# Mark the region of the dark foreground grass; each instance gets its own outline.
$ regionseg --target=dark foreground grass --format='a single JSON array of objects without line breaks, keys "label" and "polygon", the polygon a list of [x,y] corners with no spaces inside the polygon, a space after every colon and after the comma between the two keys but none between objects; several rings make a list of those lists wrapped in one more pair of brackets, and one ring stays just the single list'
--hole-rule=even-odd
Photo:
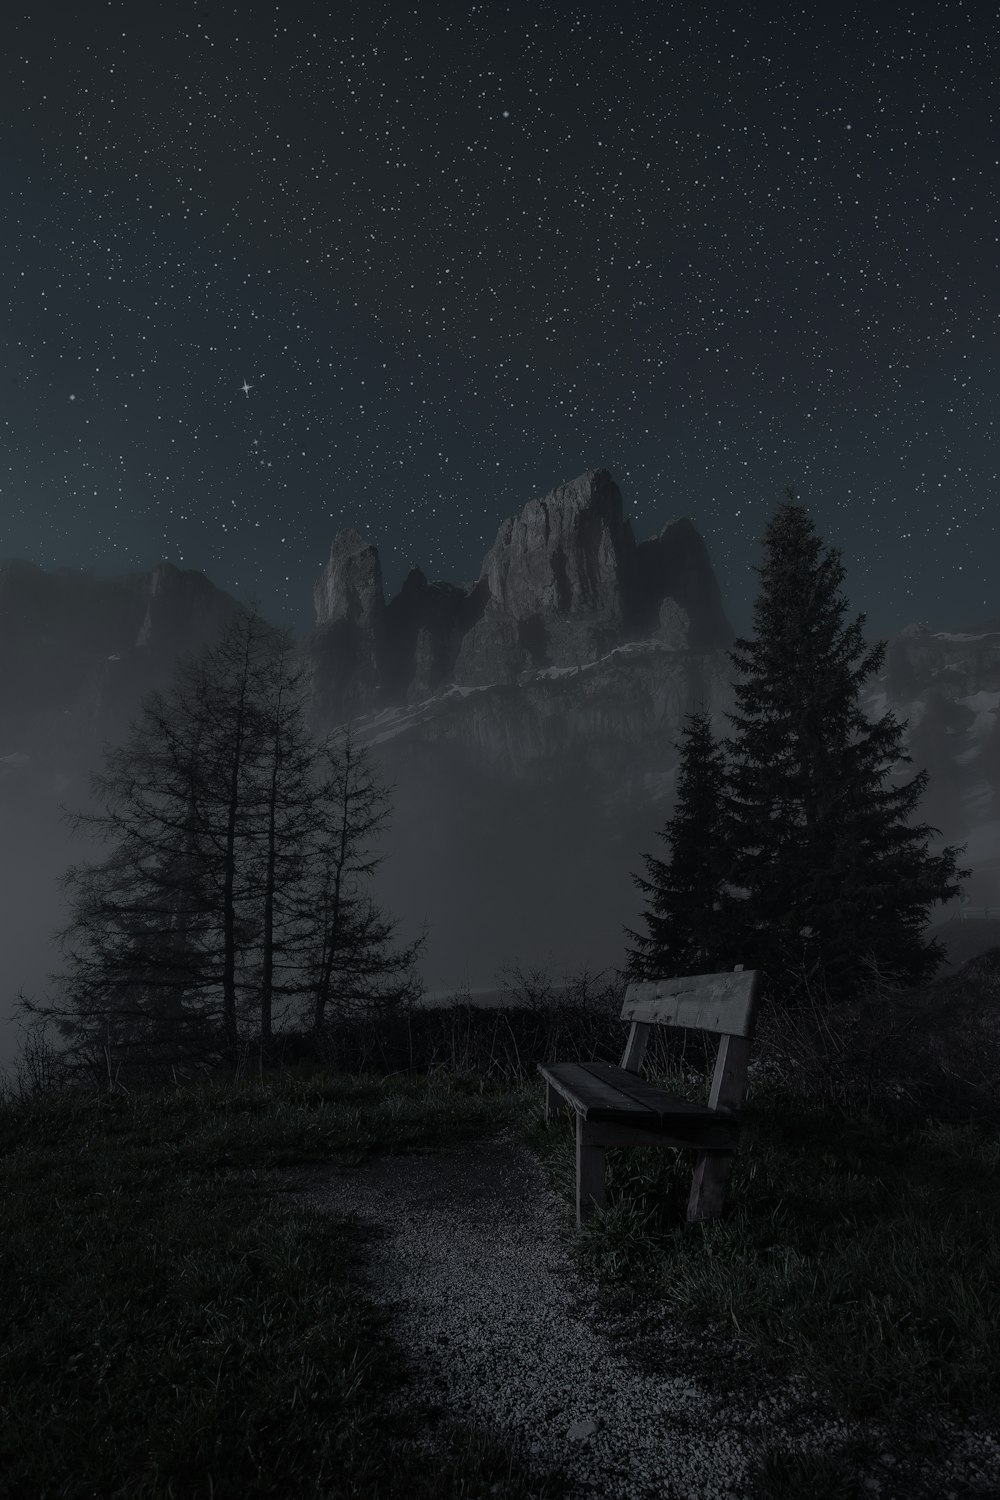
[{"label": "dark foreground grass", "polygon": [[506,1110],[496,1091],[463,1080],[379,1085],[342,1077],[300,1086],[287,1078],[256,1086],[88,1096],[6,1104],[0,1112],[4,1233],[0,1250],[3,1337],[0,1352],[0,1494],[22,1497],[190,1497],[295,1496],[434,1497],[559,1495],[560,1484],[528,1486],[506,1454],[462,1426],[452,1429],[452,1464],[399,1454],[399,1443],[419,1430],[419,1415],[391,1421],[382,1413],[387,1392],[407,1382],[405,1360],[386,1330],[386,1313],[367,1304],[355,1284],[364,1253],[364,1230],[282,1204],[256,1190],[252,1169],[296,1161],[355,1160],[371,1151],[401,1152],[492,1131]]},{"label": "dark foreground grass", "polygon": [[[730,1334],[748,1355],[727,1365],[707,1351],[702,1373],[716,1390],[751,1388],[758,1374],[800,1375],[846,1419],[888,1426],[914,1451],[938,1452],[948,1426],[1000,1433],[1000,1172],[1000,1141],[985,1126],[891,1127],[870,1116],[848,1121],[797,1100],[795,1117],[785,1113],[793,1101],[761,1089],[751,1103],[729,1189],[729,1210],[720,1221],[687,1227],[682,1220],[690,1184],[691,1156],[639,1149],[608,1152],[608,1207],[579,1237],[579,1259],[606,1285],[618,1291],[617,1308],[666,1307],[686,1323]],[[569,1125],[551,1145],[535,1136],[568,1200],[575,1168]],[[767,1490],[772,1495],[818,1493],[804,1487]]]},{"label": "dark foreground grass", "polygon": [[[387,1417],[386,1395],[407,1383],[406,1355],[393,1341],[385,1312],[366,1303],[358,1282],[366,1245],[363,1229],[262,1194],[255,1172],[304,1161],[358,1162],[367,1155],[453,1144],[515,1125],[573,1211],[574,1152],[569,1120],[541,1125],[542,1085],[532,1078],[532,1019],[516,1039],[517,1069],[448,1070],[437,1054],[429,1071],[383,1075],[284,1071],[275,1076],[108,1093],[65,1092],[7,1099],[0,1108],[0,1177],[4,1234],[0,1246],[0,1494],[36,1497],[333,1497],[559,1496],[567,1487],[558,1475],[531,1481],[505,1450],[459,1423],[447,1427],[447,1462],[401,1448],[421,1427],[422,1413]],[[897,1427],[913,1451],[938,1452],[946,1422],[996,1430],[1000,1398],[1000,1147],[995,1123],[892,1119],[875,1107],[846,1108],[759,1077],[748,1091],[745,1131],[722,1221],[691,1226],[682,1223],[692,1163],[686,1152],[609,1150],[608,1209],[577,1238],[580,1261],[618,1298],[665,1307],[695,1328],[725,1333],[747,1357],[692,1370],[718,1389],[752,1380],[755,1370],[802,1376],[845,1416]],[[761,1448],[755,1495],[836,1500],[860,1493],[844,1460]],[[471,1032],[496,1035],[497,1017],[464,1017],[465,1052],[457,1054],[458,1019],[440,1016],[438,1046],[450,1035],[453,1061],[469,1062]],[[653,1071],[688,1097],[704,1097],[705,1081],[677,1058]],[[620,1051],[622,1027],[610,1024],[603,1056]],[[575,1035],[596,1024],[580,1014]]]}]

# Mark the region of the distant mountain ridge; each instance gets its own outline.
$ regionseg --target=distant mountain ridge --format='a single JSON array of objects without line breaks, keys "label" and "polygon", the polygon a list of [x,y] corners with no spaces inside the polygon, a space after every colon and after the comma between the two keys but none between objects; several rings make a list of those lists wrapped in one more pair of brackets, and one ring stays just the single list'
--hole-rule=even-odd
[{"label": "distant mountain ridge", "polygon": [[[385,600],[378,551],[358,530],[339,533],[313,593],[317,624],[298,644],[312,684],[311,719],[319,733],[350,717],[397,790],[377,891],[408,933],[426,916],[432,929],[425,976],[431,989],[462,980],[489,985],[502,961],[600,967],[623,959],[622,923],[635,926],[640,906],[630,878],[645,851],[663,852],[654,835],[673,808],[678,742],[686,713],[704,707],[719,738],[732,731],[725,715],[736,707],[728,651],[734,638],[704,542],[689,519],[671,520],[655,537],[636,542],[609,472],[590,470],[526,505],[502,524],[475,581],[459,586],[412,571],[394,597]],[[45,907],[69,847],[54,831],[58,797],[81,806],[104,740],[120,741],[149,688],[166,686],[178,656],[200,648],[244,608],[202,575],[170,566],[102,582],[71,570],[49,572],[17,560],[0,565],[0,840],[52,849],[37,865],[35,906]],[[891,708],[902,721],[913,762],[893,769],[904,780],[926,765],[932,778],[917,818],[942,828],[944,841],[970,843],[965,861],[977,870],[965,893],[976,906],[1000,905],[997,862],[1000,809],[1000,628],[946,632],[912,624],[890,640],[880,679],[864,686],[862,704],[872,719]],[[9,953],[26,931],[24,917],[2,940]],[[13,908],[27,897],[23,878],[12,892]]]},{"label": "distant mountain ridge", "polygon": [[167,562],[148,572],[101,580],[84,571],[65,568],[47,572],[31,562],[15,559],[0,563],[0,756],[14,752],[29,756],[34,767],[67,775],[91,764],[105,738],[116,741],[123,737],[144,693],[167,682],[178,657],[201,648],[243,607],[197,571],[182,571]]},{"label": "distant mountain ridge", "polygon": [[[530,504],[503,523],[475,581],[461,589],[412,573],[395,599],[383,605],[378,552],[357,532],[336,539],[316,592],[317,626],[301,644],[314,675],[313,713],[320,731],[349,715],[397,789],[392,863],[386,865],[383,888],[395,911],[427,915],[446,952],[461,955],[472,981],[487,982],[513,940],[538,963],[588,960],[598,966],[621,958],[621,923],[635,924],[638,901],[629,874],[641,868],[640,851],[663,852],[654,835],[673,809],[680,735],[686,713],[703,708],[718,739],[732,732],[726,715],[736,708],[728,649],[734,638],[703,541],[689,520],[672,521],[655,537],[637,545],[622,515],[621,496],[607,471],[593,469]],[[883,671],[862,691],[862,708],[874,720],[890,707],[904,724],[903,744],[914,760],[893,767],[893,780],[908,780],[925,765],[931,778],[915,819],[941,829],[931,848],[966,841],[970,899],[985,906],[1000,902],[1000,630],[945,632],[914,624],[888,642]]]},{"label": "distant mountain ridge", "polygon": [[385,602],[378,549],[354,529],[339,533],[314,592],[317,625],[303,645],[313,665],[317,712],[327,723],[403,702],[419,701],[450,685],[516,684],[527,671],[584,664],[623,644],[640,639],[665,639],[701,652],[724,646],[734,639],[704,542],[687,518],[669,522],[659,534],[637,544],[617,487],[607,470],[590,470],[524,507],[503,523],[474,583],[461,587],[442,581],[429,583],[421,570],[413,569],[394,598]]}]

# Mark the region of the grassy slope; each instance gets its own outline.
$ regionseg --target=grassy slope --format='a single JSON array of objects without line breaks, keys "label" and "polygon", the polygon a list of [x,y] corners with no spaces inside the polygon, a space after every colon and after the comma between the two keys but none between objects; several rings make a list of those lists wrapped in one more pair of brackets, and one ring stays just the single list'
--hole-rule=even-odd
[{"label": "grassy slope", "polygon": [[[394,1345],[382,1312],[366,1304],[352,1277],[365,1253],[364,1230],[259,1193],[255,1168],[455,1143],[515,1124],[572,1208],[574,1162],[571,1132],[540,1126],[541,1085],[437,1070],[423,1077],[279,1076],[261,1083],[7,1101],[0,1109],[0,1174],[5,1232],[0,1248],[0,1283],[5,1291],[0,1358],[0,1492],[44,1497],[333,1496],[558,1496],[561,1480],[534,1486],[505,1453],[458,1425],[453,1429],[451,1468],[399,1448],[420,1417],[390,1421],[380,1410],[382,1392],[406,1378],[405,1353]],[[846,1414],[898,1422],[933,1453],[943,1418],[989,1426],[1000,1406],[995,1330],[1000,1322],[1000,1144],[986,1125],[891,1125],[872,1114],[825,1111],[762,1081],[750,1086],[744,1137],[722,1222],[687,1227],[682,1222],[692,1159],[681,1152],[610,1151],[608,1213],[578,1240],[579,1257],[604,1283],[657,1301],[696,1327],[713,1324],[739,1339],[768,1371],[802,1373]],[[855,1494],[842,1466],[762,1452],[760,1494]],[[693,1098],[705,1088],[679,1073],[670,1082]]]}]

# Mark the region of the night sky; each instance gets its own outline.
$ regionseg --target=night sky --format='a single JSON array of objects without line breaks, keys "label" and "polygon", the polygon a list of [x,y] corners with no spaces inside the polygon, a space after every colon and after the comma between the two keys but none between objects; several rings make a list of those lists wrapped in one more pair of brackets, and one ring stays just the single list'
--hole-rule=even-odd
[{"label": "night sky", "polygon": [[355,526],[379,545],[388,594],[416,564],[431,577],[470,582],[505,515],[590,467],[612,471],[639,539],[688,514],[707,541],[733,626],[749,632],[763,524],[792,482],[826,542],[843,549],[848,599],[878,634],[916,619],[952,628],[998,615],[995,454],[997,265],[996,5],[834,6],[560,3],[259,5],[13,4],[6,13],[0,79],[3,304],[0,555],[113,575],[169,561],[195,569],[299,632],[312,623],[312,587],[338,529]]}]

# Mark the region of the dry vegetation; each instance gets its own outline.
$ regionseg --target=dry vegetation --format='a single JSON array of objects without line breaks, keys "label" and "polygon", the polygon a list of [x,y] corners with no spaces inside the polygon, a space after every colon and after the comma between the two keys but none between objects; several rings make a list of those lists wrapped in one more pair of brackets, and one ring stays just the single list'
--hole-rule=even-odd
[{"label": "dry vegetation", "polygon": [[[0,1252],[5,1324],[0,1354],[0,1492],[19,1495],[157,1500],[262,1496],[444,1497],[559,1495],[561,1478],[533,1482],[507,1454],[459,1424],[451,1428],[450,1465],[398,1460],[407,1422],[384,1415],[384,1394],[406,1377],[406,1356],[350,1275],[365,1253],[361,1228],[314,1217],[253,1191],[254,1169],[459,1142],[515,1125],[573,1211],[574,1158],[571,1132],[542,1126],[538,1059],[620,1058],[622,985],[585,977],[558,1004],[541,980],[514,975],[524,1006],[500,1013],[464,1006],[332,1028],[321,1056],[302,1038],[284,1037],[268,1066],[249,1048],[236,1077],[118,1078],[102,1089],[68,1087],[52,1049],[38,1036],[0,1110],[0,1160],[6,1228]],[[691,1162],[679,1152],[610,1150],[607,1209],[578,1238],[576,1252],[590,1273],[628,1297],[630,1288],[697,1327],[739,1328],[744,1347],[769,1371],[802,1373],[845,1413],[896,1424],[902,1449],[933,1459],[946,1420],[989,1426],[1000,1404],[994,1333],[1000,1319],[1000,1040],[1000,949],[950,979],[909,994],[892,993],[875,977],[866,1000],[831,1020],[817,994],[793,1017],[763,1007],[746,1105],[745,1130],[722,1220],[709,1226],[682,1223]],[[858,1494],[845,1460],[761,1451],[756,1496],[834,1498]],[[674,1046],[651,1040],[647,1071],[692,1097],[703,1096],[715,1042],[682,1034]],[[900,1465],[897,1495],[932,1499]]]}]

